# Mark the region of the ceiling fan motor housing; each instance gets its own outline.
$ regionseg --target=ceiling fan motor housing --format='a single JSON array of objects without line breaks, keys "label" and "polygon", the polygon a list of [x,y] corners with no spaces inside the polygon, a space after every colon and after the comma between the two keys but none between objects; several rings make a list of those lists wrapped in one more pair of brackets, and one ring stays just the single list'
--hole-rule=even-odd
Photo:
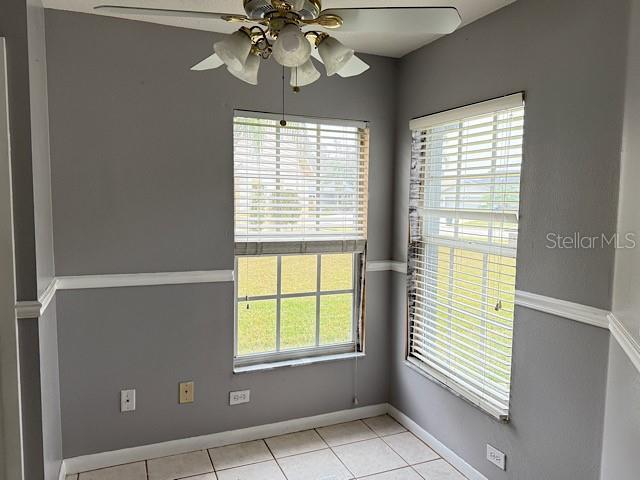
[{"label": "ceiling fan motor housing", "polygon": [[[301,19],[308,20],[315,19],[320,15],[321,7],[320,0],[280,0],[292,7],[291,11],[296,13]],[[248,18],[255,20],[260,20],[271,14],[277,13],[278,9],[274,7],[272,0],[244,0],[244,8]]]}]

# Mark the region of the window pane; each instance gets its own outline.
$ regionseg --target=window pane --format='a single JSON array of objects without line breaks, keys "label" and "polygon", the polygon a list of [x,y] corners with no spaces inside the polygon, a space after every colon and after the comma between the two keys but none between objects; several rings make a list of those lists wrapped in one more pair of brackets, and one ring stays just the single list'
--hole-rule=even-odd
[{"label": "window pane", "polygon": [[238,297],[270,295],[276,295],[277,291],[277,256],[267,256],[265,257],[238,257]]},{"label": "window pane", "polygon": [[348,290],[353,288],[353,254],[327,254],[321,256],[321,291],[342,290]]},{"label": "window pane", "polygon": [[309,297],[287,298],[281,300],[281,349],[289,349],[307,347],[315,345],[316,321],[316,296]]},{"label": "window pane", "polygon": [[282,288],[281,293],[286,294],[315,292],[317,288],[317,255],[294,255],[292,256],[281,256],[281,262]]},{"label": "window pane", "polygon": [[322,295],[320,299],[320,344],[324,345],[350,342],[352,339],[352,323],[353,301],[353,294],[337,294],[333,295]]},{"label": "window pane", "polygon": [[243,355],[275,351],[276,347],[276,300],[258,300],[260,301],[238,302],[238,311],[237,315],[238,319],[238,355]]}]

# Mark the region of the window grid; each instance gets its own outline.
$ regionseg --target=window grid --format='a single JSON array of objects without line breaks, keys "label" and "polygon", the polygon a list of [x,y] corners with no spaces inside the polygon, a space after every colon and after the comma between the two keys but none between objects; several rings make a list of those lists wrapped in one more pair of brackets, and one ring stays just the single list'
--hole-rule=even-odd
[{"label": "window grid", "polygon": [[[290,353],[295,356],[297,351],[302,351],[314,348],[324,348],[329,353],[334,353],[328,350],[334,348],[338,351],[344,351],[346,346],[349,352],[354,350],[357,330],[355,321],[359,300],[356,290],[358,283],[358,277],[356,257],[359,254],[352,254],[352,264],[351,288],[347,289],[322,290],[322,260],[323,254],[315,254],[316,260],[316,286],[315,291],[292,293],[282,293],[282,259],[284,255],[275,255],[277,268],[276,276],[277,282],[275,294],[260,295],[249,296],[251,295],[240,296],[236,294],[235,336],[234,355],[237,359],[247,358],[249,364],[253,358],[284,353]],[[276,327],[275,350],[256,354],[239,354],[238,349],[238,309],[242,308],[241,303],[253,302],[263,300],[276,300]],[[314,345],[287,349],[281,347],[282,299],[309,298],[315,298],[315,340]],[[351,320],[351,333],[350,340],[346,342],[321,344],[321,298],[326,296],[348,294],[352,295]],[[237,256],[236,261],[236,280],[240,274],[237,262],[243,258],[257,258],[253,256]]]}]

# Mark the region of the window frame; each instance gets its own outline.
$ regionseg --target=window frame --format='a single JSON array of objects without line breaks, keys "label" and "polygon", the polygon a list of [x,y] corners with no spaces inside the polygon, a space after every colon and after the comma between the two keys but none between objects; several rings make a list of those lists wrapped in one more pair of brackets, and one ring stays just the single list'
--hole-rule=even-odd
[{"label": "window frame", "polygon": [[[412,354],[412,327],[410,291],[412,287],[411,266],[412,257],[411,250],[414,243],[410,234],[407,255],[407,266],[409,274],[407,278],[407,301],[405,330],[405,364],[414,370],[495,419],[505,423],[510,422],[513,379],[513,327],[516,315],[515,308],[511,317],[511,345],[510,356],[508,400],[505,413],[500,411],[482,396],[476,393],[462,382],[458,381],[459,375],[452,375],[448,372],[426,363]],[[473,117],[518,107],[525,107],[524,91],[513,94],[444,111],[411,120],[409,126],[411,132],[423,131],[433,126],[456,122],[463,122]],[[483,257],[500,254],[492,251],[490,246],[484,251],[464,246],[460,240],[455,239],[448,245],[426,242],[422,254],[425,258],[429,256],[428,247],[434,247],[438,252],[441,247],[448,247],[450,256],[460,249],[481,253]],[[520,156],[518,185],[521,184],[524,155],[524,139]],[[515,245],[513,256],[503,253],[501,254],[516,261],[514,272],[517,272],[517,244]],[[490,273],[483,270],[483,277],[477,282],[481,286],[488,282]],[[425,285],[414,287],[425,295],[431,295]],[[518,213],[521,207],[521,189],[518,188]],[[409,229],[413,226],[410,212]],[[519,227],[519,212],[516,221]],[[414,152],[410,160],[414,162]],[[515,293],[515,276],[513,281]]]},{"label": "window frame", "polygon": [[[355,191],[362,195],[360,200],[363,204],[362,223],[356,223],[359,231],[354,235],[321,235],[316,237],[303,235],[300,239],[294,235],[289,237],[275,238],[264,235],[264,240],[245,238],[241,232],[239,241],[236,220],[236,201],[234,200],[234,230],[235,243],[234,266],[234,309],[233,362],[234,372],[253,371],[252,367],[259,369],[291,364],[297,360],[303,363],[341,358],[345,355],[364,356],[365,334],[365,285],[368,213],[369,155],[369,125],[366,121],[287,115],[287,121],[299,123],[310,123],[319,125],[352,127],[358,129],[358,166],[362,168],[359,172],[358,181],[364,181],[364,191],[359,185],[355,185]],[[238,298],[238,260],[243,257],[269,257],[278,256],[278,282],[276,295],[253,297],[255,299],[275,299],[277,303],[276,310],[277,320],[276,335],[281,335],[278,328],[280,321],[280,300],[284,298],[316,297],[316,345],[295,349],[277,350],[281,339],[276,338],[276,350],[257,354],[238,355],[238,309],[241,299]],[[282,256],[311,254],[316,255],[320,264],[322,254],[352,254],[352,290],[321,292],[321,267],[317,271],[318,278],[315,292],[304,294],[281,294],[281,277],[280,272]],[[319,345],[320,311],[319,299],[323,296],[340,293],[348,293],[353,295],[351,326],[352,338],[348,343],[325,345]],[[279,122],[282,116],[278,114],[235,109],[233,113],[233,124],[235,129],[236,118],[268,120]],[[234,199],[236,180],[235,136],[234,138]],[[276,131],[281,127],[276,126]]]},{"label": "window frame", "polygon": [[[234,285],[234,367],[239,367],[319,356],[359,352],[360,336],[360,316],[362,292],[361,283],[362,269],[358,268],[364,254],[363,252],[340,252],[352,255],[352,289],[321,291],[321,255],[330,255],[338,252],[323,252],[306,254],[294,253],[289,254],[235,255],[234,276],[235,280]],[[276,350],[268,352],[243,355],[238,355],[238,316],[240,303],[246,301],[258,301],[260,300],[276,300]],[[289,349],[280,349],[280,336],[281,299],[312,297],[316,298],[316,345]],[[320,300],[324,295],[353,294],[351,313],[351,341],[338,344],[320,345]],[[238,292],[239,275],[238,270],[238,260],[242,258],[264,258],[266,257],[277,257],[277,277],[276,294],[251,297],[239,297]],[[317,256],[316,276],[316,291],[298,293],[281,293],[282,280],[281,269],[281,260],[283,256],[298,256],[302,255]]]}]

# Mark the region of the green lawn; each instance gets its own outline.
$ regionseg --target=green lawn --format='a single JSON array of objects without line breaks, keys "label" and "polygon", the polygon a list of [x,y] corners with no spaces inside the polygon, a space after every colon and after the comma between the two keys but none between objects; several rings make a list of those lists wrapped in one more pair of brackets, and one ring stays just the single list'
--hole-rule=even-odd
[{"label": "green lawn", "polygon": [[[277,301],[273,299],[259,299],[244,301],[247,297],[256,297],[277,294],[278,257],[246,257],[238,259],[238,355],[276,351]],[[352,327],[353,293],[323,293],[318,302],[315,295],[281,299],[280,318],[280,350],[316,346],[316,311],[319,307],[319,345],[328,345],[352,341]],[[281,294],[295,294],[316,293],[318,278],[317,272],[318,256],[314,255],[281,256]],[[352,289],[353,277],[353,254],[328,254],[321,256],[320,292],[328,292]]]}]

